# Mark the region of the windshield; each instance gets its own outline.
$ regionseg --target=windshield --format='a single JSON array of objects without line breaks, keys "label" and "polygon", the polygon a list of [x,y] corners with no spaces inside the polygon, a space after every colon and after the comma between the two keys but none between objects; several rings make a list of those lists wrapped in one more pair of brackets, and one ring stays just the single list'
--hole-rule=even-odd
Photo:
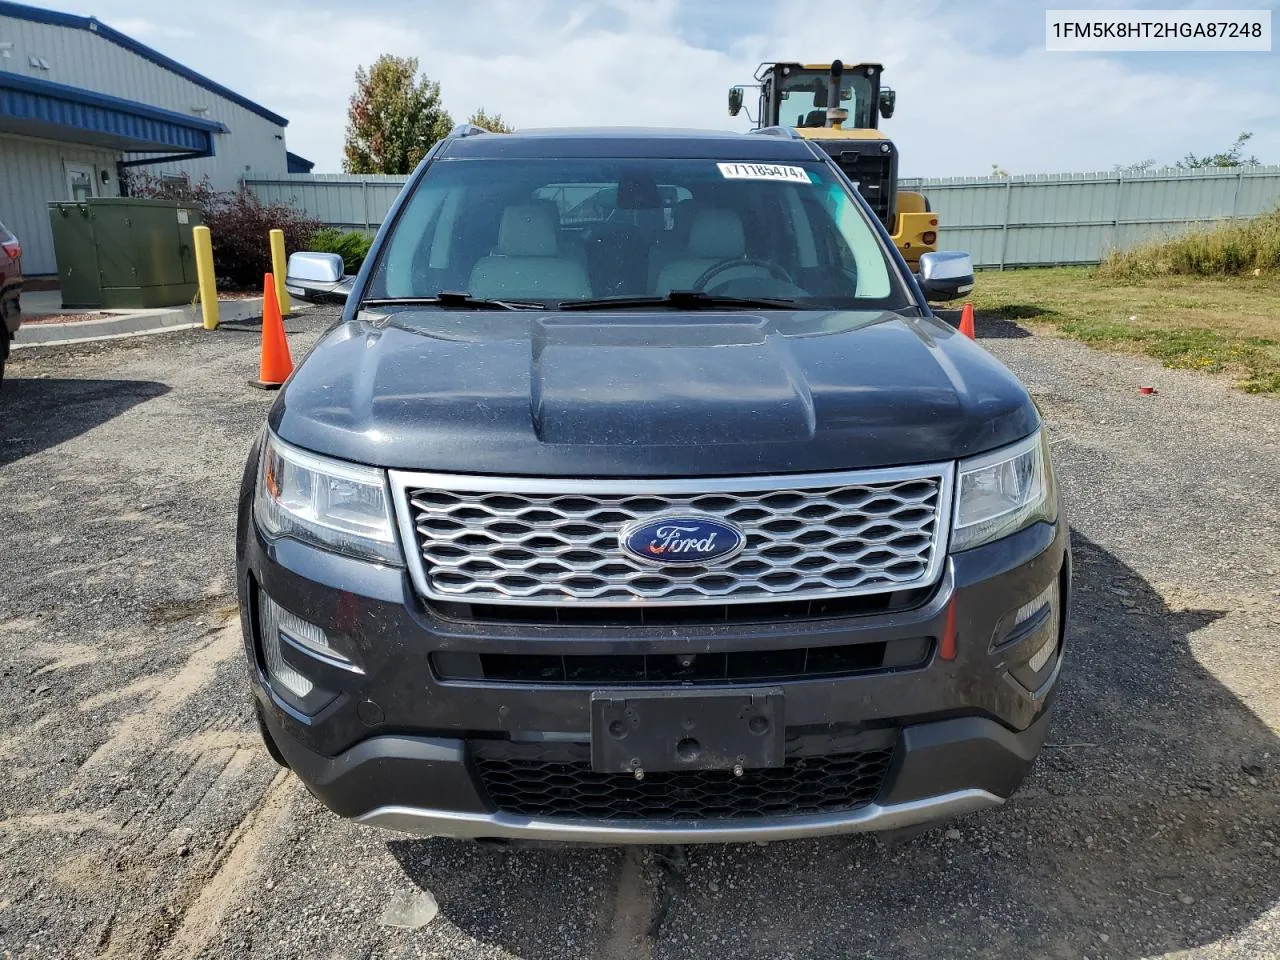
[{"label": "windshield", "polygon": [[895,309],[911,305],[875,232],[856,201],[821,161],[782,164],[730,163],[707,159],[470,159],[438,161],[427,170],[393,226],[364,295],[364,300],[432,298],[445,291],[554,309],[564,302],[599,298],[662,297],[674,291],[698,290],[715,297],[772,298],[794,302],[794,309]]},{"label": "windshield", "polygon": [[[793,70],[780,79],[779,123],[797,127],[825,127],[828,102],[829,71]],[[846,128],[868,128],[872,126],[871,84],[868,78],[860,74],[846,73],[840,81],[840,106],[848,110],[850,117],[842,124]]]}]

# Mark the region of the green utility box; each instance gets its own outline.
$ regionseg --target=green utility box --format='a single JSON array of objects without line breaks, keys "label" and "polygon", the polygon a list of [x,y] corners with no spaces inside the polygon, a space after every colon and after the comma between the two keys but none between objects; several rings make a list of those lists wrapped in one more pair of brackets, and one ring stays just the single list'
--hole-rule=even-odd
[{"label": "green utility box", "polygon": [[49,209],[63,308],[147,308],[177,305],[192,301],[198,287],[191,228],[201,223],[200,208],[174,201],[127,198],[91,198],[84,202],[49,202]]}]

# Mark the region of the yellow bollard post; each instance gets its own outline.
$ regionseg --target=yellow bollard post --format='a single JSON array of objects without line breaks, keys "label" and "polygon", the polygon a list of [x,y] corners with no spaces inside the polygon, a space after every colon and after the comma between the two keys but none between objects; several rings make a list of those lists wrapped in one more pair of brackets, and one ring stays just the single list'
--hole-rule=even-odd
[{"label": "yellow bollard post", "polygon": [[212,254],[211,234],[208,227],[202,225],[193,227],[193,237],[199,294],[204,330],[215,330],[219,325],[219,308]]},{"label": "yellow bollard post", "polygon": [[272,271],[276,289],[278,305],[282,316],[287,316],[291,311],[290,300],[285,285],[287,266],[285,251],[285,244],[283,231],[279,229],[271,229],[269,233],[272,267]]}]

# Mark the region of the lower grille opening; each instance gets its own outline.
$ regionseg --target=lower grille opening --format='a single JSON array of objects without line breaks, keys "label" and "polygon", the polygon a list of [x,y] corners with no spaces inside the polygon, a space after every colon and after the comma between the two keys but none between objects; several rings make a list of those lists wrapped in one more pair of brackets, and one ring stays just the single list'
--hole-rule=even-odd
[{"label": "lower grille opening", "polygon": [[783,767],[747,771],[739,778],[729,771],[652,772],[639,781],[629,774],[592,772],[589,761],[548,761],[530,758],[476,756],[475,760],[482,784],[494,806],[506,813],[534,817],[556,817],[599,820],[677,820],[744,819],[853,810],[871,803],[880,791],[893,758],[893,747],[840,754],[789,758]]},{"label": "lower grille opening", "polygon": [[593,607],[588,605],[530,606],[431,601],[431,609],[441,616],[455,620],[512,623],[597,626],[691,625],[725,623],[762,623],[791,620],[822,619],[873,615],[912,609],[925,603],[934,591],[934,586],[855,596],[813,600],[785,601],[715,605]]},{"label": "lower grille opening", "polygon": [[890,641],[776,650],[657,654],[579,654],[575,655],[438,652],[431,655],[432,668],[439,680],[502,683],[582,685],[706,684],[844,677],[919,668],[930,660],[934,646],[934,638],[904,638]]}]

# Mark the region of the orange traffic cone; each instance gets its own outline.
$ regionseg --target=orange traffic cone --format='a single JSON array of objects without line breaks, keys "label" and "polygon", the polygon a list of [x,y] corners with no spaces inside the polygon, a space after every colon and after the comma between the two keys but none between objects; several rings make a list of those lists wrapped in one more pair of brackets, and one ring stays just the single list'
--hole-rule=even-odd
[{"label": "orange traffic cone", "polygon": [[972,303],[966,302],[963,307],[959,327],[960,332],[969,338],[976,340],[976,336],[974,322],[974,309]]},{"label": "orange traffic cone", "polygon": [[266,390],[278,389],[292,372],[293,366],[277,298],[273,277],[271,273],[266,273],[264,280],[264,293],[260,371],[258,380],[249,382],[251,386]]}]

